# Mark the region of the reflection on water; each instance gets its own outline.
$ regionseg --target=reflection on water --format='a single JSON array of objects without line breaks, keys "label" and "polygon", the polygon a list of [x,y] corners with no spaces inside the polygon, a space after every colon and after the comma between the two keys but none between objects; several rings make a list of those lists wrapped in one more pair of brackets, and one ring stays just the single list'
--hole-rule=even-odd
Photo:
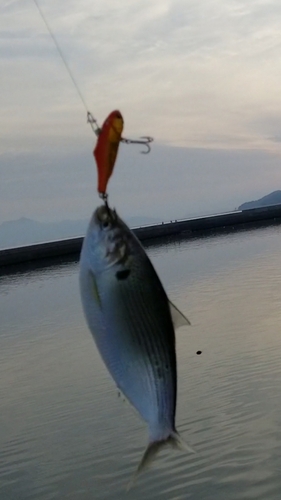
[{"label": "reflection on water", "polygon": [[[0,283],[0,500],[63,499],[83,500],[118,499],[201,500],[280,499],[281,481],[281,401],[279,396],[281,379],[281,307],[280,227],[191,241],[180,240],[149,249],[149,253],[172,299],[188,316],[194,326],[179,330],[177,337],[179,384],[177,426],[182,435],[197,451],[196,455],[174,452],[163,452],[152,469],[142,475],[133,490],[126,494],[125,488],[140,458],[146,443],[146,427],[127,404],[122,402],[100,359],[84,321],[79,296],[77,263],[2,277]],[[204,350],[200,358],[195,354],[198,349]]]}]

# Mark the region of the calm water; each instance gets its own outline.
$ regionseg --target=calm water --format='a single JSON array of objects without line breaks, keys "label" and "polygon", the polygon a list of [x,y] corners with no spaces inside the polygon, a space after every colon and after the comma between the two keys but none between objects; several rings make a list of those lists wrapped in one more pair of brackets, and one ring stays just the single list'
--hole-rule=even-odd
[{"label": "calm water", "polygon": [[[150,470],[141,476],[133,490],[126,494],[125,489],[143,452],[146,442],[146,427],[129,405],[118,398],[117,391],[101,361],[83,319],[78,287],[78,267],[76,263],[13,276],[0,277],[0,500],[64,499],[77,500],[103,499],[220,500],[280,499],[281,491],[281,267],[280,262],[281,228],[266,229],[198,240],[174,242],[148,250],[171,298],[191,320],[193,327],[180,329],[177,334],[179,392],[178,396],[177,427],[186,441],[197,451],[196,455],[174,452],[163,452]],[[198,349],[204,350],[202,356],[195,356]]]}]

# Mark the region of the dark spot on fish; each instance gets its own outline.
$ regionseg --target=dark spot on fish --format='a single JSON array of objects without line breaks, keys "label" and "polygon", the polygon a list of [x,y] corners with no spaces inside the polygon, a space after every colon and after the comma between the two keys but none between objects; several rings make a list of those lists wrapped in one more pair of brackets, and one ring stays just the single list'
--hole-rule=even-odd
[{"label": "dark spot on fish", "polygon": [[169,368],[168,364],[165,364],[165,369],[168,370]]},{"label": "dark spot on fish", "polygon": [[131,271],[128,269],[124,270],[118,271],[116,273],[116,278],[119,280],[123,280],[127,279],[130,274]]},{"label": "dark spot on fish", "polygon": [[157,375],[159,379],[163,378],[163,374],[161,368],[159,367],[157,367],[156,372],[157,370]]},{"label": "dark spot on fish", "polygon": [[202,354],[202,350],[201,352],[200,350],[196,352],[197,355],[201,355]]}]

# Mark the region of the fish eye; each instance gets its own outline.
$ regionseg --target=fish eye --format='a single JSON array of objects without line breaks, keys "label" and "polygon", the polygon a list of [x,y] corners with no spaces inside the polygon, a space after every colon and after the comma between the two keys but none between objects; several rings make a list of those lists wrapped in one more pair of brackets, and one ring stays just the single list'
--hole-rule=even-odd
[{"label": "fish eye", "polygon": [[105,229],[105,230],[110,228],[112,224],[111,225],[112,219],[112,214],[108,207],[104,206],[102,206],[98,208],[96,212],[96,221],[101,229]]},{"label": "fish eye", "polygon": [[105,230],[110,229],[112,225],[111,222],[112,224],[111,216],[108,214],[104,215],[100,221],[100,227]]}]

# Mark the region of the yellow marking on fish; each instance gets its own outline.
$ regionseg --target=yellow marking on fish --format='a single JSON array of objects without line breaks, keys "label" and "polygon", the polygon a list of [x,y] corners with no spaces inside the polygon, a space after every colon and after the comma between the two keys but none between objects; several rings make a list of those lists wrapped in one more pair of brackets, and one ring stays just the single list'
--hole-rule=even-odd
[{"label": "yellow marking on fish", "polygon": [[102,307],[101,299],[100,296],[97,284],[96,279],[93,273],[91,272],[92,287],[93,295],[95,301],[101,309]]}]

